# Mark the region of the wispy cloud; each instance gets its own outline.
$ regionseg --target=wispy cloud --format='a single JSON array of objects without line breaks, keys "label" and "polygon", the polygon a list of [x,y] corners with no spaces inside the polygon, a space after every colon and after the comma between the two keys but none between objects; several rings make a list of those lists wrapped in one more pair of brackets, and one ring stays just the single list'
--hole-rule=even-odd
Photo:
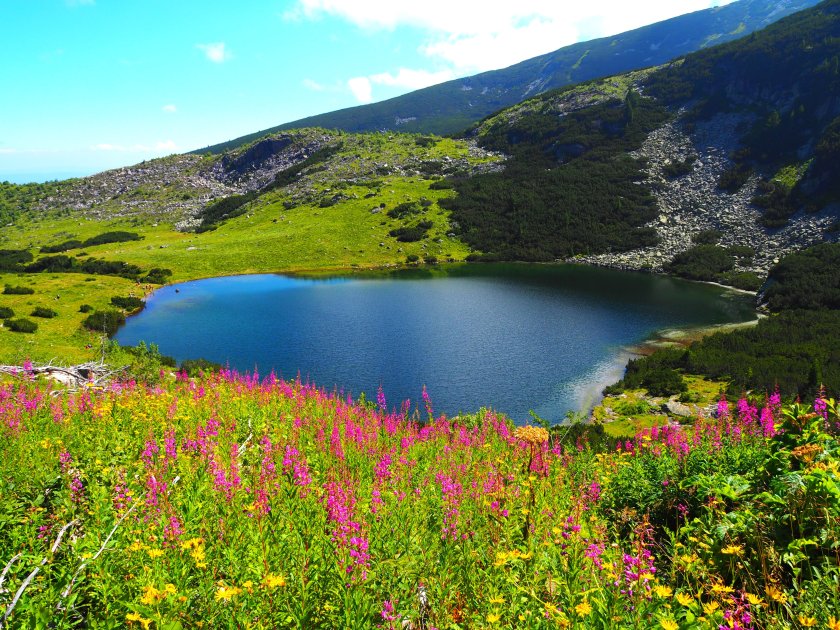
[{"label": "wispy cloud", "polygon": [[232,55],[224,42],[215,42],[217,43],[197,44],[196,47],[203,51],[207,59],[215,63],[222,63],[232,58]]},{"label": "wispy cloud", "polygon": [[17,149],[12,148],[0,147],[0,154],[13,154],[18,153]]},{"label": "wispy cloud", "polygon": [[647,0],[643,2],[617,3],[613,0],[589,0],[585,2],[571,3],[554,0],[459,0],[426,0],[421,3],[414,0],[297,0],[296,4],[283,15],[288,19],[317,19],[324,15],[340,18],[362,28],[373,30],[409,27],[422,31],[424,42],[419,49],[428,57],[448,63],[458,73],[503,67],[533,56],[551,51],[584,38],[607,36],[684,13],[708,8],[711,2],[722,6],[734,0]]},{"label": "wispy cloud", "polygon": [[356,77],[348,80],[347,85],[357,100],[361,103],[370,103],[372,100],[372,86],[370,80],[366,77]]},{"label": "wispy cloud", "polygon": [[162,111],[169,113],[173,113],[177,112],[177,106],[174,104],[167,104],[161,107]]},{"label": "wispy cloud", "polygon": [[100,152],[137,153],[152,153],[159,154],[176,152],[179,148],[173,140],[167,139],[168,140],[158,141],[152,146],[145,144],[126,145],[110,143],[100,143],[89,146],[91,150]]},{"label": "wispy cloud", "polygon": [[307,89],[318,92],[322,92],[326,90],[326,86],[323,85],[309,78],[305,78],[302,83]]}]

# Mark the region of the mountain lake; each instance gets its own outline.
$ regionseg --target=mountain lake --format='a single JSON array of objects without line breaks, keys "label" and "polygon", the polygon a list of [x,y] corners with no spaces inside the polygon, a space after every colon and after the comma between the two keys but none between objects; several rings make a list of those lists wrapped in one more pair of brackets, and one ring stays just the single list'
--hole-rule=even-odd
[{"label": "mountain lake", "polygon": [[124,346],[146,341],[179,360],[202,357],[237,370],[308,380],[320,387],[374,400],[381,384],[389,407],[399,407],[405,399],[422,408],[421,393],[425,384],[435,413],[473,412],[484,406],[509,414],[519,424],[529,420],[529,410],[552,422],[561,420],[568,411],[585,411],[598,400],[602,387],[619,379],[633,348],[665,333],[755,320],[754,296],[711,285],[648,274],[625,272],[576,265],[466,264],[319,278],[259,275],[212,278],[163,287],[148,297],[144,311],[130,318],[114,337]]}]

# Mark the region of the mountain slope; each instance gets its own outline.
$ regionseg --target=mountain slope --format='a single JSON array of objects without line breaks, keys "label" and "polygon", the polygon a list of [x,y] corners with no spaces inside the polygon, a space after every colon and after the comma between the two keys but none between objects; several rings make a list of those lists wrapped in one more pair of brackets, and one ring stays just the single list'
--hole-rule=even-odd
[{"label": "mountain slope", "polygon": [[482,147],[512,155],[504,171],[454,183],[459,195],[447,202],[466,242],[492,258],[547,260],[577,257],[591,263],[639,269],[663,270],[676,255],[708,239],[710,248],[692,252],[703,260],[684,263],[682,268],[709,266],[711,255],[721,264],[716,279],[730,282],[747,269],[764,275],[776,258],[807,243],[831,236],[837,225],[840,117],[840,1],[831,0],[782,20],[746,38],[693,54],[666,67],[623,75],[546,93],[488,118],[472,131]]},{"label": "mountain slope", "polygon": [[548,90],[596,78],[663,63],[684,54],[744,36],[792,13],[814,5],[817,0],[741,0],[723,7],[694,12],[610,37],[570,45],[551,53],[530,59],[509,67],[443,83],[384,101],[308,117],[200,150],[218,153],[254,140],[264,135],[291,128],[319,127],[349,131],[372,131],[388,129],[410,132],[445,134],[457,132],[492,113]]}]

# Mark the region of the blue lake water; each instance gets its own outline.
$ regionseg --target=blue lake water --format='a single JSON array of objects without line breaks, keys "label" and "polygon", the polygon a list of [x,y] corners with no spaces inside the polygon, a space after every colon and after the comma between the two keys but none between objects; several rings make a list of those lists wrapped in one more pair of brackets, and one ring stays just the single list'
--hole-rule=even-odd
[{"label": "blue lake water", "polygon": [[619,379],[630,348],[667,329],[699,327],[754,319],[751,296],[665,277],[569,265],[461,265],[429,271],[423,270],[322,279],[259,275],[213,278],[164,287],[148,298],[145,310],[130,319],[115,337],[122,344],[155,343],[162,353],[181,359],[202,357],[244,371],[271,372],[288,379],[301,375],[319,386],[373,399],[381,383],[390,407],[409,397],[415,405],[425,383],[436,413],[454,414],[487,406],[509,414],[518,422],[527,421],[531,410],[551,421],[561,420],[568,410],[578,411],[591,404],[604,384]]}]

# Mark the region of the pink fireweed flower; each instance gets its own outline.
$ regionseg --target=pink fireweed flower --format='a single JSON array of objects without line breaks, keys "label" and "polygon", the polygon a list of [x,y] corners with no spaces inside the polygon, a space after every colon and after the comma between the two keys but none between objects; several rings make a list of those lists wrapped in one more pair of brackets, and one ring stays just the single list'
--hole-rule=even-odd
[{"label": "pink fireweed flower", "polygon": [[776,433],[774,417],[770,407],[765,405],[762,410],[760,415],[759,422],[764,438],[773,438]]},{"label": "pink fireweed flower", "polygon": [[74,476],[70,484],[71,498],[72,503],[81,503],[84,498],[84,487],[83,483],[78,475],[74,475]]},{"label": "pink fireweed flower", "polygon": [[177,541],[183,533],[183,530],[177,517],[173,515],[170,517],[168,522],[164,528],[164,538],[170,542]]},{"label": "pink fireweed flower", "polygon": [[729,418],[729,406],[726,400],[725,396],[721,396],[721,397],[717,404],[717,418]]},{"label": "pink fireweed flower", "polygon": [[395,605],[400,600],[384,600],[381,615],[382,619],[389,622],[398,620],[395,609]]},{"label": "pink fireweed flower", "polygon": [[71,463],[73,459],[71,455],[68,451],[62,451],[59,456],[59,460],[61,467],[62,473],[66,473],[68,470]]},{"label": "pink fireweed flower", "polygon": [[377,396],[376,398],[379,409],[383,412],[387,412],[387,407],[386,400],[382,385],[380,384],[377,391]]}]

